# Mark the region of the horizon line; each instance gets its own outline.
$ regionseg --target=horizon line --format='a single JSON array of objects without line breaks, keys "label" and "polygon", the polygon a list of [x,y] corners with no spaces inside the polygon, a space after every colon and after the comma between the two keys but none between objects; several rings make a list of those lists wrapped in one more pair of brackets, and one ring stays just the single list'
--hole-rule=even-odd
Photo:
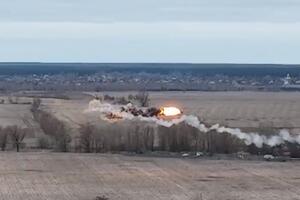
[{"label": "horizon line", "polygon": [[75,62],[57,61],[53,62],[45,61],[47,62],[41,61],[3,61],[5,62],[0,61],[0,64],[146,64],[144,65],[151,64],[167,64],[176,65],[180,64],[187,65],[267,65],[286,66],[295,66],[299,65],[300,68],[300,63],[298,64],[290,63],[292,64],[278,63],[242,63],[236,62],[238,63],[232,62],[223,62],[225,63],[219,62],[172,62]]}]

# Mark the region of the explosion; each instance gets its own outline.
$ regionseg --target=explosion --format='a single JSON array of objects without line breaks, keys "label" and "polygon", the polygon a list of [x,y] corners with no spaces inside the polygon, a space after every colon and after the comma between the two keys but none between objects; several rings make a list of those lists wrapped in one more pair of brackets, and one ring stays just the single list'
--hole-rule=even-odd
[{"label": "explosion", "polygon": [[89,107],[85,112],[95,112],[99,113],[101,118],[106,121],[113,122],[121,120],[137,120],[154,123],[161,126],[168,127],[181,123],[185,123],[197,129],[202,132],[207,133],[211,131],[215,131],[218,133],[227,133],[232,135],[244,141],[246,145],[255,144],[259,149],[265,144],[270,146],[274,146],[282,144],[287,141],[288,142],[296,143],[300,144],[300,135],[296,136],[292,136],[287,130],[281,130],[278,135],[269,136],[261,135],[258,133],[248,133],[244,132],[239,129],[232,128],[221,126],[217,124],[211,126],[207,126],[199,120],[198,116],[190,115],[184,115],[180,109],[175,107],[163,107],[159,109],[154,107],[148,108],[141,107],[143,108],[136,107],[131,104],[128,104],[124,106],[111,104],[102,102],[98,99],[94,99],[89,103]]},{"label": "explosion", "polygon": [[169,117],[173,116],[177,116],[181,114],[182,113],[181,110],[175,107],[163,107],[160,109],[160,113],[158,114],[163,115]]}]

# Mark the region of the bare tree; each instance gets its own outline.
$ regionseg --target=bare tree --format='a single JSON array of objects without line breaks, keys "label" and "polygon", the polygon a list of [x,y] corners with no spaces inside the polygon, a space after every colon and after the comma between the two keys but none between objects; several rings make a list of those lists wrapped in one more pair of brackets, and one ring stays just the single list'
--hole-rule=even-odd
[{"label": "bare tree", "polygon": [[149,150],[152,151],[154,150],[154,129],[152,127],[148,126],[146,126],[144,130],[143,138],[145,147],[148,152]]},{"label": "bare tree", "polygon": [[72,140],[70,135],[66,132],[68,132],[66,127],[64,123],[61,121],[55,118],[52,118],[57,120],[52,121],[51,129],[52,129],[54,134],[53,134],[56,144],[56,148],[58,151],[67,152],[68,150],[69,145],[71,141]]},{"label": "bare tree", "polygon": [[7,130],[1,127],[0,128],[0,146],[2,151],[5,151],[6,150],[6,146],[8,141],[8,135]]},{"label": "bare tree", "polygon": [[63,152],[68,152],[69,150],[69,145],[72,140],[71,136],[65,132],[62,132],[59,137],[56,138],[56,140],[57,150]]},{"label": "bare tree", "polygon": [[53,115],[50,113],[40,110],[36,116],[36,119],[39,123],[41,128],[44,132],[44,133],[52,138],[55,142],[56,148],[58,151],[62,151],[64,152],[68,151],[68,148],[72,138],[71,138],[69,134],[66,126],[64,122],[59,120]]},{"label": "bare tree", "polygon": [[50,140],[49,136],[45,135],[42,135],[44,136],[41,136],[38,138],[38,142],[39,148],[44,149],[49,149],[51,146],[50,142],[49,138]]},{"label": "bare tree", "polygon": [[34,114],[39,108],[41,104],[41,99],[39,98],[34,98],[32,103],[31,110]]},{"label": "bare tree", "polygon": [[8,128],[7,126],[8,133],[11,139],[12,143],[16,146],[17,150],[18,153],[20,151],[20,147],[28,131],[27,129],[21,128],[17,126],[9,126]]},{"label": "bare tree", "polygon": [[143,90],[139,92],[136,96],[136,98],[139,102],[142,107],[146,107],[149,106],[149,100],[150,102],[149,97],[149,93],[145,90]]},{"label": "bare tree", "polygon": [[84,152],[88,153],[92,152],[92,144],[94,139],[93,134],[95,130],[95,127],[88,123],[89,124],[81,125],[81,126],[79,130],[80,134],[80,143],[82,149],[83,147]]}]

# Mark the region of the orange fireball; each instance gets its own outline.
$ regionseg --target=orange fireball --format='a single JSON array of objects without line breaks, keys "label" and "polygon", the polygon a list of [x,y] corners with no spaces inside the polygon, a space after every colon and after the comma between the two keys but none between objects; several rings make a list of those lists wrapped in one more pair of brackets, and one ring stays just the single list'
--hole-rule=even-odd
[{"label": "orange fireball", "polygon": [[181,110],[175,107],[162,107],[160,110],[160,114],[166,116],[176,116],[181,114],[182,113]]}]

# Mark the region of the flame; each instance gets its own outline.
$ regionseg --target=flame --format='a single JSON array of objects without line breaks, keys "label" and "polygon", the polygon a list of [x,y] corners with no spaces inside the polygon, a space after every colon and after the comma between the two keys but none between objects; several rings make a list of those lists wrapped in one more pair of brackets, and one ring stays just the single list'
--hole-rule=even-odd
[{"label": "flame", "polygon": [[175,107],[162,107],[160,110],[160,114],[166,116],[175,116],[181,114],[181,113],[180,109],[179,109]]}]

